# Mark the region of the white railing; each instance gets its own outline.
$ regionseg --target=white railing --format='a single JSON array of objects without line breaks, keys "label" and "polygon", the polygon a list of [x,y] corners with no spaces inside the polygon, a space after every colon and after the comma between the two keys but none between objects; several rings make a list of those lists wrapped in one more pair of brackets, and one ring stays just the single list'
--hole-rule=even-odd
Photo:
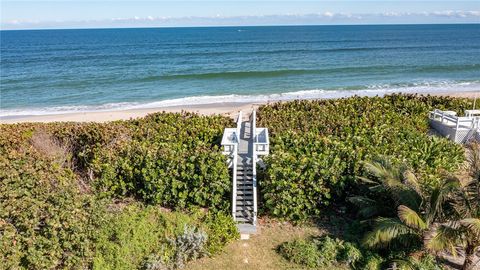
[{"label": "white railing", "polygon": [[255,143],[256,141],[256,112],[254,109],[251,115],[252,121],[251,120],[252,125],[251,130],[253,138],[252,163],[252,170],[253,196],[253,225],[255,225],[256,227],[257,221],[257,176],[256,172],[257,156]]},{"label": "white railing", "polygon": [[450,111],[444,111],[436,109],[434,111],[430,112],[430,118],[433,120],[439,121],[440,123],[448,125],[457,128],[455,129],[464,128],[473,128],[475,125],[476,119],[472,117],[469,116],[465,117],[460,117],[456,116],[456,112]]},{"label": "white railing", "polygon": [[466,117],[475,117],[480,116],[480,110],[465,110],[465,113]]},{"label": "white railing", "polygon": [[465,110],[466,117],[461,117],[457,116],[456,112],[452,111],[444,111],[436,109],[430,112],[429,117],[430,118],[432,127],[437,130],[440,134],[458,143],[464,143],[468,142],[471,138],[478,137],[480,130],[479,124],[480,122],[480,117],[477,116],[480,115],[480,110]]},{"label": "white railing", "polygon": [[238,162],[237,158],[238,148],[238,144],[235,144],[234,148],[233,167],[233,174],[232,193],[232,212],[233,220],[236,221],[236,208],[237,188],[237,162]]},{"label": "white railing", "polygon": [[256,125],[256,111],[254,110],[252,114],[253,119],[252,124],[254,128],[253,128],[252,132],[254,137],[253,144],[255,152],[258,155],[268,155],[269,151],[269,139],[268,128],[257,128]]},{"label": "white railing", "polygon": [[236,129],[237,134],[239,141],[240,139],[241,126],[242,120],[242,115],[243,117],[242,111],[240,111],[238,116],[236,124],[237,124]]},{"label": "white railing", "polygon": [[238,142],[240,141],[240,137],[242,118],[242,112],[240,111],[237,119],[236,134],[236,142],[237,142],[234,147],[233,160],[233,173],[232,194],[232,212],[233,220],[236,221],[236,210],[237,188],[237,177],[238,155]]},{"label": "white railing", "polygon": [[268,129],[266,128],[258,128],[256,132],[255,139],[256,137],[255,146],[256,150],[259,155],[268,155],[269,151],[269,138]]},{"label": "white railing", "polygon": [[233,219],[236,220],[235,209],[236,211],[236,201],[237,189],[236,191],[237,174],[236,174],[238,159],[237,161],[238,151],[238,147],[239,137],[237,132],[237,128],[225,128],[221,143],[224,148],[222,152],[223,154],[228,156],[228,168],[232,168],[233,172],[232,203],[232,211]]},{"label": "white railing", "polygon": [[240,139],[240,134],[242,118],[242,113],[240,110],[236,123],[237,124],[236,128],[225,128],[224,131],[221,143],[223,149],[222,153],[228,156],[228,167],[232,168],[233,172],[232,195],[232,215],[234,220],[236,221],[236,208],[237,186],[237,177],[238,155],[238,146]]}]

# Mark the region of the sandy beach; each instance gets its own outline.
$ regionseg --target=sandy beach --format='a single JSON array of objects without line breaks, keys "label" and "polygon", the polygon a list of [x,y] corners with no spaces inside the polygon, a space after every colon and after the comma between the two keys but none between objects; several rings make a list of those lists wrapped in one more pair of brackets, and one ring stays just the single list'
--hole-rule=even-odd
[{"label": "sandy beach", "polygon": [[[122,110],[70,113],[60,114],[38,115],[21,116],[5,117],[0,120],[0,124],[9,124],[31,122],[105,122],[119,120],[125,120],[143,117],[149,114],[157,112],[178,112],[185,111],[197,113],[203,115],[221,114],[227,116],[234,116],[239,110],[248,111],[268,102],[252,103],[245,103],[231,102],[229,103],[219,103],[196,105],[175,106],[143,109]],[[421,93],[431,95],[461,97],[469,98],[480,97],[480,90],[476,91],[462,92],[447,92]]]}]

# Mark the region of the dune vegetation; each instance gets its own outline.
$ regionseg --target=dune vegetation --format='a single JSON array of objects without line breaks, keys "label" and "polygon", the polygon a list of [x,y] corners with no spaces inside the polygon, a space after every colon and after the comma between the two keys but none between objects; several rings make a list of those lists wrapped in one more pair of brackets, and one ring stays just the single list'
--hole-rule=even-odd
[{"label": "dune vegetation", "polygon": [[[233,119],[221,116],[201,116],[189,113],[156,113],[141,119],[106,123],[67,123],[2,125],[0,135],[0,269],[91,269],[181,269],[190,261],[217,254],[239,235],[230,216],[231,184],[225,157],[221,154],[220,141],[224,128],[233,126]],[[324,269],[335,265],[347,269],[384,269],[393,265],[413,269],[441,269],[452,251],[464,250],[458,256],[467,258],[458,267],[473,269],[474,254],[480,243],[479,196],[480,147],[473,145],[466,150],[461,146],[430,134],[426,113],[435,108],[463,111],[472,107],[472,101],[467,99],[410,95],[391,95],[384,97],[355,97],[343,99],[283,102],[261,106],[258,110],[258,126],[269,127],[271,143],[270,155],[264,158],[265,169],[259,168],[260,210],[262,216],[296,224],[312,223],[327,231],[327,235],[310,236],[287,241],[279,245],[276,254],[301,268],[306,267]]]},{"label": "dune vegetation", "polygon": [[[298,101],[263,106],[259,110],[259,125],[268,127],[271,135],[271,155],[265,158],[266,167],[260,187],[263,204],[261,208],[268,215],[297,222],[314,219],[329,219],[338,226],[332,236],[321,236],[295,240],[281,245],[278,252],[287,259],[309,267],[325,268],[335,265],[348,265],[353,268],[364,269],[440,269],[447,265],[464,269],[474,269],[475,254],[479,247],[480,227],[480,196],[478,190],[480,183],[480,145],[472,143],[466,151],[463,147],[445,139],[431,135],[427,119],[428,112],[434,108],[454,110],[460,113],[472,107],[472,100],[443,97],[404,95],[393,95],[382,98],[358,97],[334,100]],[[449,255],[457,255],[461,262],[452,263],[445,259]]]}]

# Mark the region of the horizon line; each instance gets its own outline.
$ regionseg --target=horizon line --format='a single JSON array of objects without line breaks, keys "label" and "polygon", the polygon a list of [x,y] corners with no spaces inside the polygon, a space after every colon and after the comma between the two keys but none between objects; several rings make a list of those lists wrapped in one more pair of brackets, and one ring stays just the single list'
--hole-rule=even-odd
[{"label": "horizon line", "polygon": [[97,30],[120,29],[156,29],[160,28],[164,29],[183,28],[216,28],[251,27],[284,27],[307,26],[376,26],[415,25],[480,25],[480,22],[452,22],[450,23],[376,23],[338,24],[279,24],[251,25],[194,25],[190,26],[186,25],[182,26],[148,26],[134,27],[136,26],[128,27],[100,27],[70,28],[36,28],[14,29],[0,29],[0,31],[28,31],[61,30]]}]

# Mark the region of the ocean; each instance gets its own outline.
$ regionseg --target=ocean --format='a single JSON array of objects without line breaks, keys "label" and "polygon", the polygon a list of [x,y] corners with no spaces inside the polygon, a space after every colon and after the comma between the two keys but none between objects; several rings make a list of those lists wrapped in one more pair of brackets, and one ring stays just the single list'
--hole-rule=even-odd
[{"label": "ocean", "polygon": [[0,31],[0,117],[105,110],[116,110],[225,102],[248,102],[305,98],[326,98],[356,95],[381,95],[395,92],[480,91],[480,24],[459,25],[404,25],[225,27],[179,28],[103,29]]}]

